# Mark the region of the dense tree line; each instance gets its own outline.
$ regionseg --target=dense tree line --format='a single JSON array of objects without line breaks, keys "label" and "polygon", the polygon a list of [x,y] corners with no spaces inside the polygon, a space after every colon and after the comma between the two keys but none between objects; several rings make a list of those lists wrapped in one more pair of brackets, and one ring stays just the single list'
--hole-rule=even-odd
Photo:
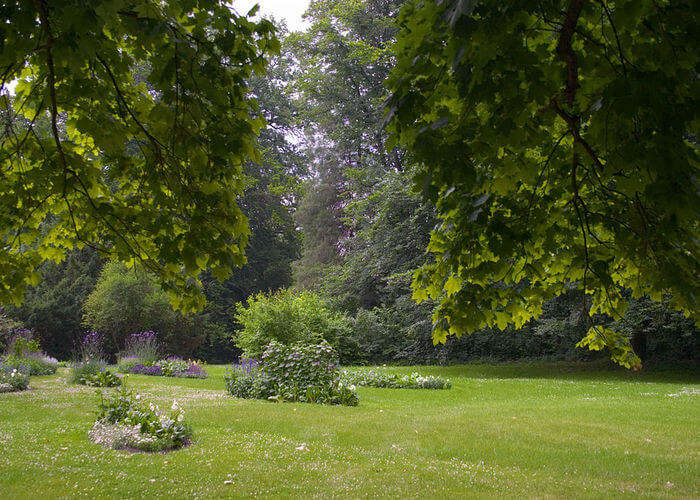
[{"label": "dense tree line", "polygon": [[[691,129],[697,56],[676,43],[688,32],[688,7],[632,10],[631,2],[560,2],[500,4],[393,0],[313,0],[307,13],[310,28],[297,34],[278,27],[279,45],[268,24],[235,16],[220,26],[208,16],[192,22],[199,37],[151,61],[131,46],[117,78],[134,80],[123,103],[104,65],[96,66],[106,94],[93,110],[65,107],[57,114],[50,108],[52,87],[68,99],[76,95],[63,58],[54,83],[37,82],[48,104],[32,93],[28,75],[14,96],[4,92],[4,149],[15,155],[22,129],[37,144],[31,155],[70,147],[72,156],[91,136],[98,146],[83,156],[98,155],[111,175],[93,181],[92,189],[114,189],[114,195],[94,214],[89,192],[53,193],[49,207],[38,203],[34,226],[20,232],[27,242],[41,234],[35,251],[58,262],[25,262],[9,297],[24,292],[24,303],[3,309],[0,336],[21,324],[35,329],[47,352],[66,359],[88,327],[108,333],[115,353],[127,334],[157,328],[173,353],[223,363],[240,353],[234,341],[243,321],[255,323],[240,304],[250,301],[260,318],[272,317],[289,304],[312,308],[315,296],[333,323],[331,340],[347,363],[446,363],[482,359],[589,359],[612,356],[625,365],[698,359],[697,327],[677,307],[692,313],[697,277],[696,244],[695,135]],[[175,140],[204,125],[210,151],[226,174],[213,180],[200,170],[177,189],[195,191],[193,204],[176,205],[166,177],[146,175],[183,153]],[[237,30],[245,34],[238,73],[221,57],[194,70],[221,76],[232,89],[218,91],[210,80],[191,103],[186,98],[202,82],[163,76],[163,69],[201,45],[218,56]],[[126,241],[157,247],[173,229],[179,242],[153,261],[131,248],[107,225],[134,193],[119,193],[118,184],[128,175],[144,176],[143,199],[121,215],[135,221]],[[109,24],[140,35],[149,23],[172,29],[167,13],[123,11]],[[119,145],[87,125],[109,117],[121,120]],[[8,206],[22,183],[19,169],[5,165],[11,188],[0,200]],[[240,121],[215,131],[212,120],[229,106]],[[83,211],[72,236],[64,223],[77,202]],[[220,232],[202,232],[212,214],[226,221]],[[48,53],[29,61],[50,79]],[[55,33],[42,26],[37,39],[65,37],[78,27]],[[35,119],[14,111],[21,98],[36,111]],[[188,299],[177,312],[168,307],[175,291]],[[660,86],[668,84],[652,101],[640,85]],[[615,134],[604,133],[603,115],[615,119]],[[147,125],[162,134],[151,138],[137,116],[153,118]],[[176,118],[192,108],[202,124]],[[664,67],[639,54],[646,51],[670,62]],[[109,39],[102,47],[110,58],[120,43]],[[81,232],[95,233],[95,242],[75,243]],[[156,208],[173,214],[174,220],[157,219]],[[194,148],[186,153],[195,167],[201,159]],[[655,47],[649,46],[649,33],[663,33]],[[168,44],[165,36],[148,38],[149,44]],[[137,90],[145,88],[152,99],[141,102]],[[187,2],[175,2],[173,9],[187,9]],[[275,299],[266,293],[288,288]],[[94,113],[82,121],[67,117]],[[31,205],[37,193],[24,192]],[[56,5],[49,16],[62,14]]]}]

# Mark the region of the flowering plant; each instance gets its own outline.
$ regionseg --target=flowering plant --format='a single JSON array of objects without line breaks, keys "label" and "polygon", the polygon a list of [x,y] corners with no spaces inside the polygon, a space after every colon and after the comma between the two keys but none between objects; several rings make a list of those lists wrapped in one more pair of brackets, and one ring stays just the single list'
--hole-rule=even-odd
[{"label": "flowering plant", "polygon": [[338,375],[338,366],[336,353],[329,344],[285,346],[273,341],[265,349],[260,361],[243,359],[240,364],[230,367],[225,376],[225,380],[228,392],[236,397],[249,398],[260,398],[278,401],[296,401],[329,404],[357,405],[359,400],[354,385],[342,383]]},{"label": "flowering plant", "polygon": [[100,360],[85,360],[87,361],[73,363],[70,368],[68,382],[97,387],[115,387],[122,384],[121,378],[107,370],[105,362]]},{"label": "flowering plant", "polygon": [[96,331],[85,333],[85,335],[79,344],[79,351],[83,361],[94,360],[100,360],[104,359],[102,346],[103,340],[101,334]]},{"label": "flowering plant", "polygon": [[129,373],[156,376],[162,376],[186,378],[207,378],[208,374],[197,362],[191,361],[186,361],[176,356],[172,356],[153,363],[144,363],[138,362],[134,364],[119,362],[119,370],[123,372],[128,369]]},{"label": "flowering plant", "polygon": [[26,353],[22,356],[18,356],[14,354],[7,355],[1,360],[3,364],[12,368],[21,369],[27,372],[28,375],[49,375],[55,373],[58,367],[58,361],[52,357],[40,352],[34,352],[30,353]]},{"label": "flowering plant", "polygon": [[1,363],[0,364],[0,393],[20,391],[27,389],[29,382],[29,376],[24,369],[12,368]]},{"label": "flowering plant", "polygon": [[140,359],[135,356],[125,356],[119,358],[117,364],[117,370],[121,373],[133,373],[134,368],[138,365],[142,364]]},{"label": "flowering plant", "polygon": [[127,339],[124,352],[121,357],[135,357],[145,364],[151,364],[160,359],[161,345],[158,339],[158,333],[151,330],[142,332],[134,333]]},{"label": "flowering plant", "polygon": [[153,452],[179,448],[190,443],[192,438],[191,428],[184,421],[184,412],[177,402],[173,402],[170,413],[161,410],[152,403],[146,404],[140,397],[125,389],[122,389],[112,396],[103,394],[98,404],[98,419],[88,434],[91,440],[96,443],[114,449],[133,449]]},{"label": "flowering plant", "polygon": [[353,383],[362,386],[368,386],[382,388],[402,388],[425,389],[450,389],[452,386],[451,380],[431,375],[424,376],[416,372],[403,376],[379,370],[359,370],[355,371],[343,370],[340,376],[349,383]]}]

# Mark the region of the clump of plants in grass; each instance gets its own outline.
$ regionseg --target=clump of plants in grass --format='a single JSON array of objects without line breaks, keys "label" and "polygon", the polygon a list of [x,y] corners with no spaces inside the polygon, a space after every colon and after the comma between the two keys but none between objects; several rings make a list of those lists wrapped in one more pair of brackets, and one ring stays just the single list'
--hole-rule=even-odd
[{"label": "clump of plants in grass", "polygon": [[89,332],[83,338],[79,346],[80,360],[75,362],[71,363],[68,376],[68,382],[96,387],[116,387],[122,384],[121,377],[111,372],[107,368],[107,363],[103,360],[102,337],[98,332]]},{"label": "clump of plants in grass", "polygon": [[54,358],[47,355],[41,351],[39,343],[34,337],[34,331],[26,329],[22,329],[15,331],[11,339],[6,353],[0,360],[5,366],[26,372],[29,375],[49,375],[55,373],[58,367],[58,361]]},{"label": "clump of plants in grass", "polygon": [[130,373],[154,376],[176,377],[183,378],[207,378],[208,374],[197,361],[186,361],[176,356],[172,356],[158,361],[152,364],[138,363],[130,367]]},{"label": "clump of plants in grass", "polygon": [[359,370],[355,371],[347,370],[343,370],[341,374],[342,378],[349,383],[355,384],[361,386],[368,386],[380,388],[400,388],[423,389],[450,389],[452,385],[451,381],[438,376],[428,375],[422,375],[416,372],[405,375],[399,375],[379,370]]},{"label": "clump of plants in grass", "polygon": [[158,333],[154,331],[151,330],[133,334],[127,339],[125,347],[120,358],[134,358],[143,364],[152,364],[161,359],[162,346],[158,338]]},{"label": "clump of plants in grass", "polygon": [[197,361],[186,361],[176,355],[161,359],[160,354],[161,350],[160,343],[157,339],[157,332],[149,331],[131,335],[127,343],[127,347],[118,360],[117,365],[117,370],[122,373],[140,374],[144,375],[189,378],[207,378],[208,374]]},{"label": "clump of plants in grass", "polygon": [[0,393],[13,392],[26,390],[29,384],[29,375],[25,370],[7,366],[6,364],[0,363]]},{"label": "clump of plants in grass", "polygon": [[277,401],[293,401],[356,406],[359,402],[355,386],[345,383],[339,376],[337,356],[332,347],[326,342],[315,345],[302,345],[288,346],[272,341],[265,349],[260,360],[243,359],[240,364],[231,366],[225,376],[227,391],[235,397],[265,399]]},{"label": "clump of plants in grass", "polygon": [[120,376],[107,369],[106,363],[100,360],[88,360],[74,363],[70,367],[68,379],[70,383],[80,384],[95,387],[116,387],[122,385],[122,380]]},{"label": "clump of plants in grass", "polygon": [[141,397],[123,388],[112,395],[102,394],[98,406],[98,419],[88,433],[89,437],[94,443],[113,449],[154,452],[178,449],[190,443],[192,439],[192,430],[184,420],[184,410],[174,401],[170,412],[162,411],[152,403],[146,403]]}]

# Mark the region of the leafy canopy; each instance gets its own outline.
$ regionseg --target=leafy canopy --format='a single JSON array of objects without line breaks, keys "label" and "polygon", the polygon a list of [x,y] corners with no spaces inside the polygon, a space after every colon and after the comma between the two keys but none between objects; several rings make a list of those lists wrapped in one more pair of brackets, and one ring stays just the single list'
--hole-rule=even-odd
[{"label": "leafy canopy", "polygon": [[[185,309],[201,308],[204,300],[197,277],[208,267],[216,277],[227,277],[231,267],[245,263],[244,249],[249,231],[246,219],[236,204],[236,196],[243,190],[242,165],[247,158],[255,157],[255,135],[264,122],[255,115],[255,102],[247,95],[246,78],[264,69],[267,56],[280,48],[270,21],[254,22],[235,13],[221,0],[106,0],[82,2],[71,0],[34,1],[5,3],[0,9],[0,107],[3,117],[0,148],[0,301],[20,301],[26,285],[38,281],[37,264],[46,259],[60,261],[70,249],[88,245],[128,263],[139,261],[158,276],[172,296],[174,303]],[[17,83],[12,96],[5,89],[9,81]]]},{"label": "leafy canopy", "polygon": [[[414,296],[419,300],[431,298],[439,303],[434,316],[434,342],[443,342],[449,334],[459,335],[487,326],[503,329],[511,322],[518,328],[541,312],[543,302],[559,292],[563,283],[574,283],[594,297],[591,310],[621,317],[625,303],[623,288],[659,301],[664,291],[672,291],[675,306],[697,314],[698,224],[697,146],[699,49],[696,34],[697,1],[571,0],[484,2],[457,0],[428,0],[410,3],[402,13],[402,29],[396,45],[397,64],[388,83],[392,91],[387,118],[398,139],[424,167],[417,180],[437,206],[441,220],[428,245],[436,260],[415,273]],[[581,343],[597,350],[607,346],[617,361],[628,367],[638,362],[627,341],[610,330],[592,327]]]}]

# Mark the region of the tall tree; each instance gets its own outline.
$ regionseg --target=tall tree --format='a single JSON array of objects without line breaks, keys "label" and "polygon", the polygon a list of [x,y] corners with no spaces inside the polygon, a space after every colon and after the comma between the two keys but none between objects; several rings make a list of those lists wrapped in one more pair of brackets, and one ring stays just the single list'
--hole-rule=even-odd
[{"label": "tall tree", "polygon": [[[251,233],[246,251],[247,263],[239,269],[234,269],[230,277],[221,282],[211,277],[204,278],[204,286],[207,302],[204,312],[208,335],[197,354],[209,360],[229,361],[237,355],[230,338],[239,327],[235,318],[235,305],[258,293],[273,291],[290,285],[292,281],[292,263],[300,257],[301,238],[293,217],[301,195],[301,183],[307,172],[307,159],[293,140],[298,112],[289,92],[292,57],[286,46],[278,56],[273,57],[265,75],[256,74],[249,81],[249,86],[268,125],[260,133],[257,145],[261,152],[259,161],[247,162],[245,166],[246,187],[239,203],[241,209],[250,222]],[[281,26],[279,34],[284,35],[285,29]]]},{"label": "tall tree", "polygon": [[[434,342],[487,326],[504,329],[512,321],[517,329],[542,311],[543,302],[558,293],[563,282],[575,283],[593,298],[591,313],[604,312],[620,318],[626,301],[624,289],[659,300],[664,291],[672,291],[675,306],[697,314],[699,194],[697,180],[698,70],[700,66],[695,1],[599,0],[489,2],[428,0],[409,4],[403,13],[396,51],[398,60],[390,81],[392,94],[387,116],[399,140],[425,166],[418,180],[437,205],[442,224],[433,232],[429,248],[436,258],[415,275],[415,298],[436,300]],[[580,343],[594,349],[609,348],[615,360],[627,366],[639,363],[625,337],[609,329],[594,327]]]},{"label": "tall tree", "polygon": [[403,169],[403,154],[398,150],[386,151],[386,134],[381,126],[382,105],[386,92],[383,82],[388,75],[392,62],[391,44],[396,30],[394,21],[402,1],[394,0],[342,1],[314,0],[305,16],[312,24],[306,32],[293,34],[287,40],[299,61],[298,70],[293,76],[300,96],[300,122],[305,134],[304,145],[316,162],[312,165],[314,177],[308,184],[305,198],[301,205],[298,221],[305,233],[304,254],[297,268],[299,281],[305,285],[319,284],[328,267],[342,262],[344,251],[342,240],[352,235],[352,225],[344,222],[345,206],[351,201],[370,194],[385,172]]},{"label": "tall tree", "polygon": [[207,267],[218,277],[226,277],[232,266],[245,263],[244,249],[249,232],[247,222],[235,200],[243,188],[242,169],[245,160],[256,155],[254,139],[264,120],[256,116],[245,83],[253,70],[262,71],[268,55],[280,47],[270,21],[255,22],[237,14],[222,0],[174,0],[162,3],[151,0],[103,0],[87,2],[35,0],[5,3],[0,8],[0,94],[8,82],[16,82],[13,99],[0,95],[0,108],[12,107],[13,119],[5,120],[0,141],[0,301],[20,301],[26,285],[40,279],[35,267],[44,259],[61,260],[69,250],[87,245],[124,261],[139,261],[162,280],[176,304],[188,309],[202,306],[204,298],[197,277]]}]

